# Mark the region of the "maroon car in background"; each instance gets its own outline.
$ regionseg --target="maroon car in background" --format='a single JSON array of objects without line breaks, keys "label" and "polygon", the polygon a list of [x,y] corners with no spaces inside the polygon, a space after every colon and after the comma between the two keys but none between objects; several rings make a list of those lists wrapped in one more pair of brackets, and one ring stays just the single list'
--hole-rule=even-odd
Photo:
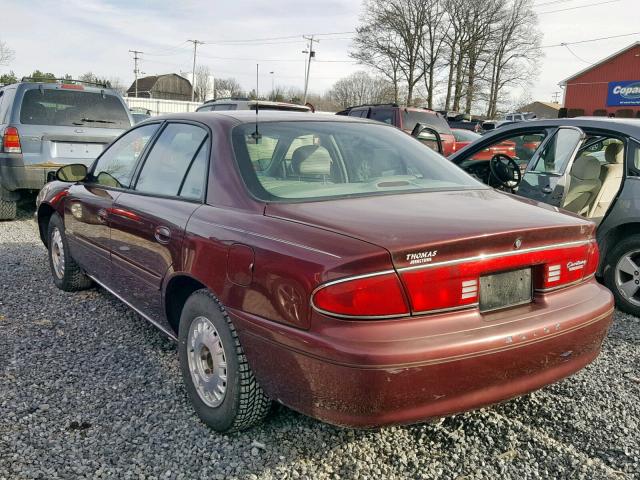
[{"label": "maroon car in background", "polygon": [[[512,141],[504,141],[504,142],[494,145],[489,148],[484,149],[476,153],[473,157],[474,160],[490,160],[495,154],[505,154],[516,158],[516,143]],[[455,145],[454,152],[460,150],[479,139],[483,137],[476,133],[463,129],[452,129],[455,140]]]},{"label": "maroon car in background", "polygon": [[436,153],[395,128],[373,121],[295,113],[247,112],[178,114],[141,122],[114,142],[89,169],[82,165],[64,166],[38,196],[37,220],[56,286],[70,292],[98,283],[178,342],[178,353],[187,393],[201,419],[219,432],[249,428],[267,414],[272,400],[332,424],[366,427],[418,422],[487,405],[527,393],[580,370],[597,356],[613,314],[612,294],[593,279],[599,256],[592,223],[486,187]]},{"label": "maroon car in background", "polygon": [[[456,151],[455,147],[456,143],[453,133],[445,118],[437,112],[426,108],[412,107],[402,107],[396,104],[377,104],[373,105],[363,105],[351,107],[337,113],[337,115],[344,115],[359,118],[366,118],[395,126],[408,134],[412,134],[417,125],[419,125],[435,130],[440,138],[441,153],[445,156],[449,156]],[[439,149],[434,148],[432,138],[427,134],[425,142],[428,146],[438,151]],[[421,141],[421,136],[416,137]]]}]

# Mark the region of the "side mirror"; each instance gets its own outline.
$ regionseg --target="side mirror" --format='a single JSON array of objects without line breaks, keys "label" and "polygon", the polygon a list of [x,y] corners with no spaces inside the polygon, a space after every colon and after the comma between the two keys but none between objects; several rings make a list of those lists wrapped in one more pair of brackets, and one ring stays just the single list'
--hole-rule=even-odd
[{"label": "side mirror", "polygon": [[433,150],[443,155],[443,149],[442,140],[440,134],[434,129],[430,127],[425,126],[420,123],[417,123],[412,131],[411,135]]},{"label": "side mirror", "polygon": [[82,164],[70,164],[62,167],[57,170],[55,174],[55,179],[64,182],[79,182],[85,180],[88,174],[88,169],[86,165]]}]

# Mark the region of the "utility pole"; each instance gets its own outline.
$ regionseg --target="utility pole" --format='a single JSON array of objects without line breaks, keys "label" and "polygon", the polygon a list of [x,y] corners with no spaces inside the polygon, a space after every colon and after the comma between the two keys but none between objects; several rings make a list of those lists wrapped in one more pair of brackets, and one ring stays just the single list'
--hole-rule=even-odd
[{"label": "utility pole", "polygon": [[303,38],[309,41],[308,50],[302,52],[308,54],[308,58],[305,67],[305,84],[304,93],[303,104],[307,104],[307,97],[310,72],[311,59],[315,57],[315,51],[313,50],[313,46],[314,42],[319,42],[319,40],[315,40],[313,34],[311,37],[303,36]]},{"label": "utility pole", "polygon": [[135,96],[137,99],[138,95],[138,77],[139,73],[138,62],[140,59],[139,55],[144,53],[145,52],[134,50],[129,50],[129,52],[134,54],[134,67],[135,83],[134,81],[135,87]]},{"label": "utility pole", "polygon": [[272,100],[272,101],[276,101],[274,85],[274,71],[271,71],[270,73],[272,81],[272,89],[271,96],[273,97]]},{"label": "utility pole", "polygon": [[191,101],[193,102],[195,98],[195,92],[196,80],[195,75],[196,63],[197,45],[200,44],[204,44],[204,42],[197,40],[187,40],[187,42],[189,42],[193,43],[194,47],[193,59],[192,80],[192,96]]},{"label": "utility pole", "polygon": [[558,101],[561,94],[561,92],[557,91],[556,91],[552,93],[553,98],[553,102],[558,103],[559,103]]}]

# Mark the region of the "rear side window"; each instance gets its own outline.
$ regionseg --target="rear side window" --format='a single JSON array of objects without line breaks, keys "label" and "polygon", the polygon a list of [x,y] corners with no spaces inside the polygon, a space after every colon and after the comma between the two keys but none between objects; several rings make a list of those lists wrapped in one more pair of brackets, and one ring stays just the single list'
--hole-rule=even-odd
[{"label": "rear side window", "polygon": [[173,123],[169,125],[164,129],[148,154],[136,184],[135,190],[142,192],[166,196],[178,196],[185,177],[204,143],[207,133],[203,128],[194,125]]},{"label": "rear side window", "polygon": [[137,161],[151,137],[153,136],[160,124],[151,124],[139,127],[132,130],[113,143],[98,159],[93,172],[94,181],[101,185],[113,187],[124,188],[129,186]]},{"label": "rear side window", "polygon": [[381,108],[377,109],[373,108],[371,114],[371,119],[392,125],[394,124],[394,110],[386,108]]},{"label": "rear side window", "polygon": [[403,130],[412,132],[418,122],[419,123],[425,126],[433,128],[440,134],[446,134],[451,135],[452,133],[450,128],[445,119],[432,112],[422,111],[413,111],[403,110]]},{"label": "rear side window", "polygon": [[131,126],[130,120],[124,105],[118,97],[109,94],[103,95],[99,93],[76,90],[66,90],[47,88],[26,90],[23,97],[20,113],[20,123],[25,124],[60,126],[78,126],[100,128],[127,129]]}]

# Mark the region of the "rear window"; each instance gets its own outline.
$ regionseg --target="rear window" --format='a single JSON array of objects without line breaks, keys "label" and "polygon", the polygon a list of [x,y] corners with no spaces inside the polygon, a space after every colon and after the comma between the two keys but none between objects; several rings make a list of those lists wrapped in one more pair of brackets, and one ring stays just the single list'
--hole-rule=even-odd
[{"label": "rear window", "polygon": [[41,89],[37,88],[25,91],[22,102],[20,114],[20,120],[22,124],[62,126],[79,126],[99,128],[128,129],[131,125],[125,107],[120,99],[114,95],[74,90],[64,90],[47,88]]},{"label": "rear window", "polygon": [[419,142],[415,141],[399,130],[382,125],[339,122],[265,122],[260,124],[257,136],[255,124],[239,125],[232,133],[236,161],[247,186],[256,197],[266,201],[307,200],[421,191],[473,189],[485,187],[451,163]]},{"label": "rear window", "polygon": [[448,124],[445,119],[437,115],[437,114],[425,111],[419,111],[403,110],[402,114],[403,116],[403,129],[406,131],[413,131],[417,123],[430,127],[436,130],[438,133],[451,135],[452,133]]}]

